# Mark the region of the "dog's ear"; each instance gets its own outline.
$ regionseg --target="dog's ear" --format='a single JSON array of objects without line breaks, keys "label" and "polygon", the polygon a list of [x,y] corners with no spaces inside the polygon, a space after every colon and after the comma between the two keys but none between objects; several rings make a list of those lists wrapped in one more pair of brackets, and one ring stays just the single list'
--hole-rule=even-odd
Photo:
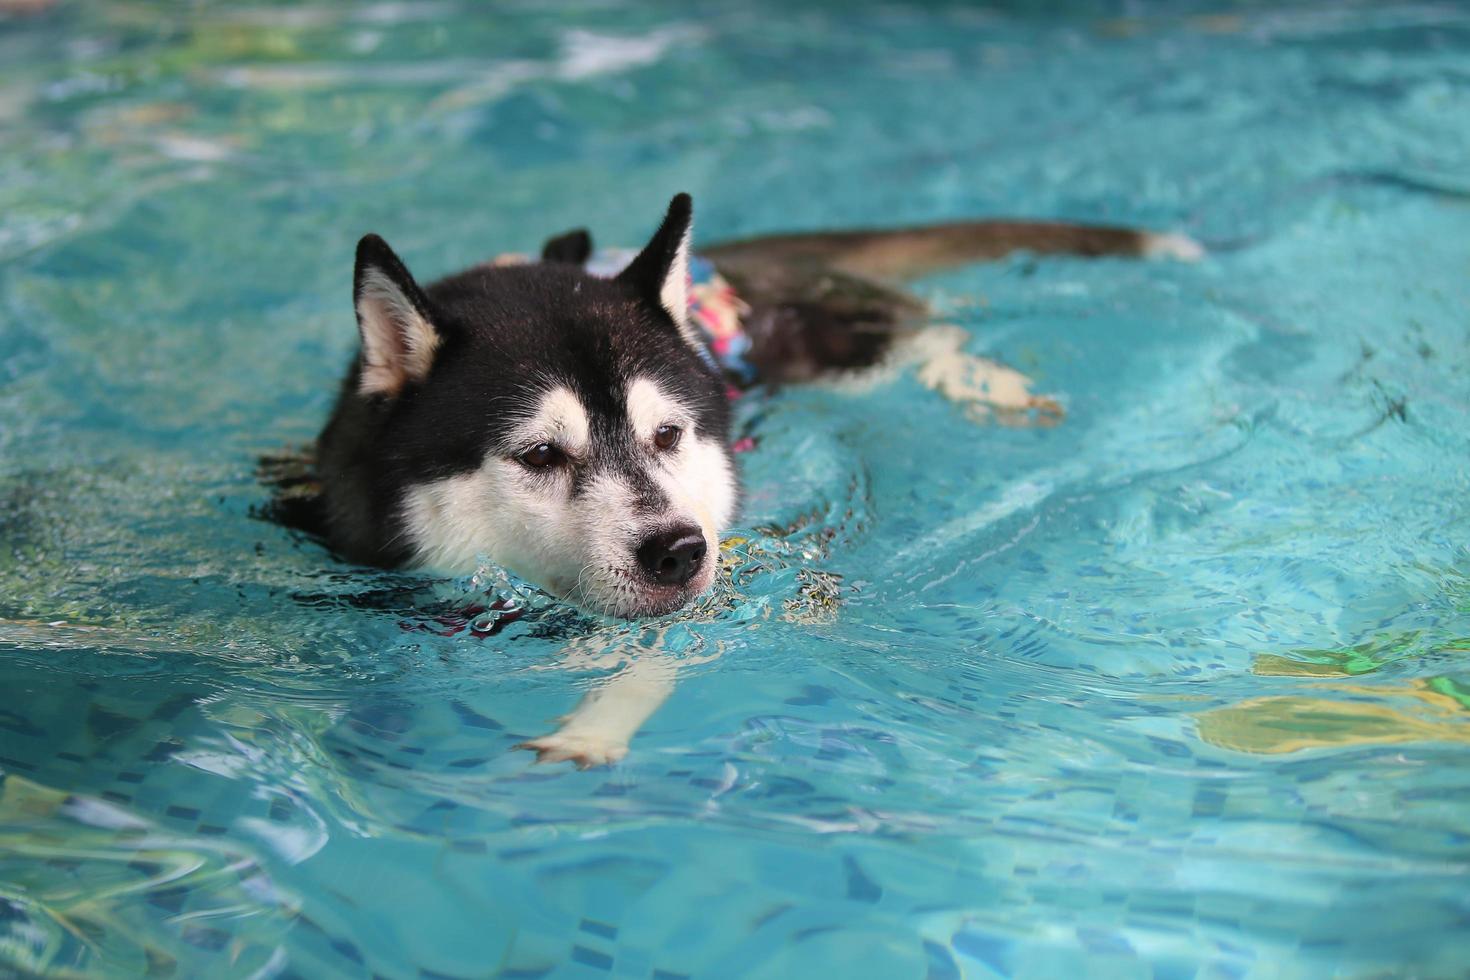
[{"label": "dog's ear", "polygon": [[430,321],[427,300],[406,267],[383,239],[374,233],[362,238],[357,247],[354,280],[354,304],[362,342],[359,390],[365,396],[395,396],[409,383],[423,380],[429,373],[441,337]]},{"label": "dog's ear", "polygon": [[580,266],[584,265],[590,257],[593,249],[591,236],[586,229],[576,229],[548,240],[543,247],[541,257],[543,262],[554,263],[565,263]]},{"label": "dog's ear", "polygon": [[692,212],[692,201],[687,193],[675,195],[659,228],[642,251],[617,277],[617,281],[629,285],[644,298],[662,308],[672,320],[686,341],[698,348],[703,344],[689,323],[687,303]]}]

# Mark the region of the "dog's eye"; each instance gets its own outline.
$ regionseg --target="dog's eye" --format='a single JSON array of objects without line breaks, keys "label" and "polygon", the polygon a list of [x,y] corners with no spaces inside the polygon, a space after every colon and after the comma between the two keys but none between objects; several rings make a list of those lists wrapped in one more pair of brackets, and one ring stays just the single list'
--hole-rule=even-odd
[{"label": "dog's eye", "polygon": [[566,458],[564,453],[556,447],[549,443],[540,443],[521,453],[518,458],[521,463],[533,469],[546,469],[561,464]]},{"label": "dog's eye", "polygon": [[683,432],[679,427],[672,425],[661,425],[655,430],[653,442],[658,449],[666,451],[673,449],[678,443]]}]

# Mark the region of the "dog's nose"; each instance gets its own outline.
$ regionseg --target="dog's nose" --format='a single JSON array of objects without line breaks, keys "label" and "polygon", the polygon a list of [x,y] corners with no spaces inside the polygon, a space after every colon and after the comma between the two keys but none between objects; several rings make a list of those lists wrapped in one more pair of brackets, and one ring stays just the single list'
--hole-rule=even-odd
[{"label": "dog's nose", "polygon": [[659,533],[649,538],[638,548],[636,555],[641,567],[660,585],[684,586],[697,572],[706,554],[706,546],[703,534],[699,529],[691,526],[683,526]]}]

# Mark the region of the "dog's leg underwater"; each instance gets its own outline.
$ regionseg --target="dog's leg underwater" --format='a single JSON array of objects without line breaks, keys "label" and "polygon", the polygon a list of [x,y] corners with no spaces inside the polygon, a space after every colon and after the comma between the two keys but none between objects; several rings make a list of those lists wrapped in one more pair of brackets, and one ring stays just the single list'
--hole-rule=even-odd
[{"label": "dog's leg underwater", "polygon": [[570,761],[582,769],[615,763],[626,755],[632,737],[673,692],[679,663],[675,658],[645,652],[586,695],[571,713],[563,717],[559,728],[551,734],[527,741],[517,747],[536,752],[538,764]]}]

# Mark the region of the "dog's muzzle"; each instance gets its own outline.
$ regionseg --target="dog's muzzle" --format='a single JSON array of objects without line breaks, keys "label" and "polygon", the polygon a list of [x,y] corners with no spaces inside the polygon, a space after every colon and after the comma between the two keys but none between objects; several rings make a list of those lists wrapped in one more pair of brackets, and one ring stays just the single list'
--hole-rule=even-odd
[{"label": "dog's muzzle", "polygon": [[700,529],[691,525],[684,525],[658,533],[645,540],[637,549],[636,554],[639,565],[655,584],[667,587],[683,587],[691,581],[703,566],[707,551],[704,535]]}]

